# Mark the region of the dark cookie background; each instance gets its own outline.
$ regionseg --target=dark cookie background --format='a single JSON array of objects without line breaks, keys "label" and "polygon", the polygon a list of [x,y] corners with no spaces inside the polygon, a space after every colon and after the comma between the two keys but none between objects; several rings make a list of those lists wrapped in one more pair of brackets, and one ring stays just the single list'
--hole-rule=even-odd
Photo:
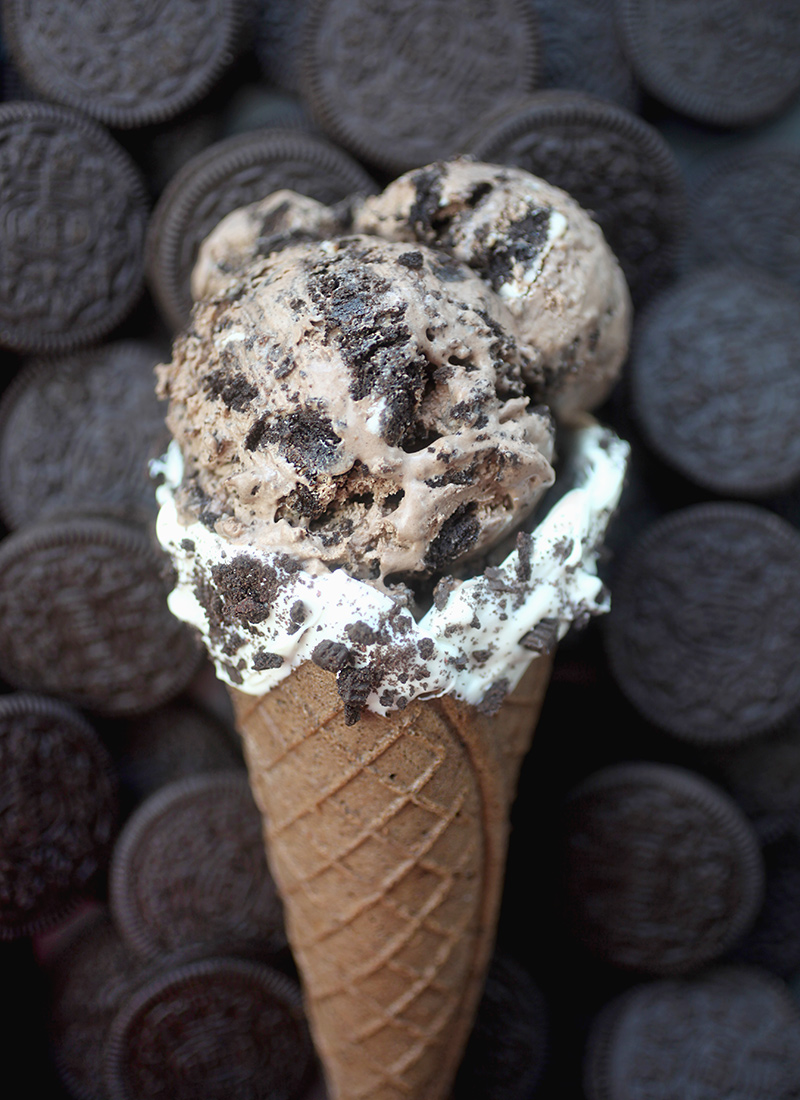
[{"label": "dark cookie background", "polygon": [[[797,933],[800,898],[800,750],[797,746],[800,716],[795,709],[777,729],[763,730],[737,744],[726,744],[725,731],[700,745],[665,729],[657,709],[639,713],[613,677],[604,638],[608,624],[594,622],[582,633],[567,638],[557,652],[552,682],[531,752],[525,763],[516,802],[505,895],[498,940],[502,956],[503,984],[494,979],[483,1013],[481,1029],[459,1083],[458,1099],[575,1100],[619,1098],[607,1079],[590,1076],[599,1056],[592,1054],[586,1074],[582,1067],[590,1031],[605,1037],[610,1026],[595,1023],[608,1004],[625,1005],[627,1027],[645,1021],[642,991],[652,987],[639,976],[592,955],[571,932],[563,914],[564,892],[559,825],[570,790],[608,765],[645,761],[676,766],[701,775],[729,794],[749,819],[762,844],[765,874],[764,905],[750,928],[720,961],[742,960],[783,981],[782,996],[794,989],[795,1006],[800,997],[800,944]],[[152,288],[140,294],[145,219],[150,211],[150,234],[158,232],[151,213],[161,194],[177,188],[186,165],[199,156],[205,165],[214,144],[265,125],[297,131],[334,144],[348,138],[340,155],[356,162],[358,182],[373,177],[380,186],[392,178],[397,164],[445,157],[451,150],[435,140],[421,160],[412,152],[378,149],[364,122],[352,113],[333,119],[332,108],[300,98],[304,60],[304,11],[310,4],[250,0],[239,5],[237,38],[229,46],[225,72],[218,65],[211,77],[196,74],[196,105],[177,100],[149,114],[102,114],[97,102],[83,116],[72,100],[52,108],[41,104],[46,95],[58,100],[58,88],[42,73],[34,73],[35,62],[17,57],[8,35],[0,34],[0,108],[6,119],[80,116],[91,134],[101,133],[101,144],[92,154],[95,170],[80,177],[71,173],[79,138],[62,131],[54,153],[28,120],[23,141],[19,134],[6,141],[0,133],[0,155],[5,157],[0,190],[0,234],[6,243],[0,263],[0,311],[6,335],[0,349],[0,389],[9,386],[27,367],[23,355],[48,351],[102,347],[96,341],[153,341],[165,348],[173,335],[155,304]],[[522,86],[510,72],[506,81],[491,44],[507,40],[507,26],[481,36],[481,23],[459,15],[458,34],[449,34],[445,17],[420,19],[418,26],[427,28],[424,37],[410,25],[402,46],[420,76],[412,97],[403,100],[408,88],[392,68],[396,43],[367,27],[359,38],[357,21],[350,19],[351,37],[329,54],[341,67],[325,69],[326,88],[339,81],[342,102],[358,102],[357,91],[343,85],[361,73],[371,88],[381,90],[369,107],[384,99],[377,118],[403,127],[412,116],[405,103],[424,104],[446,64],[461,64],[467,83],[471,70],[490,74],[467,101],[484,111],[486,88],[491,90],[492,125],[503,116],[503,100],[549,88],[592,94],[635,113],[664,140],[680,168],[689,203],[676,236],[685,242],[682,251],[651,257],[654,266],[671,272],[663,290],[668,294],[709,263],[753,263],[796,293],[800,234],[800,203],[796,186],[785,186],[800,157],[800,103],[789,98],[799,72],[796,40],[787,35],[773,47],[773,56],[782,59],[774,74],[760,62],[759,34],[773,34],[768,20],[758,18],[762,6],[750,4],[750,15],[739,17],[744,5],[729,5],[731,23],[714,43],[713,28],[695,42],[685,37],[669,41],[670,56],[709,84],[703,103],[694,90],[681,115],[673,91],[659,92],[659,81],[643,69],[629,25],[624,36],[617,35],[612,3],[588,4],[586,0],[563,0],[562,4],[537,0],[508,6],[516,21],[524,5],[538,24],[533,50],[528,30],[517,44]],[[0,941],[0,963],[11,1021],[0,1042],[7,1079],[22,1075],[28,1092],[55,1100],[107,1100],[116,1070],[103,1068],[102,1047],[121,1008],[127,1014],[114,1032],[120,1036],[149,982],[166,988],[167,976],[197,959],[159,957],[142,970],[118,944],[107,906],[109,851],[101,867],[65,868],[61,859],[73,836],[63,830],[50,847],[30,846],[38,865],[31,881],[26,879],[14,854],[27,816],[24,811],[0,818],[0,882],[6,892],[1,902],[19,914],[35,895],[15,898],[7,883],[28,881],[59,898],[79,881],[82,901],[70,895],[69,905],[81,904],[85,912],[77,932],[59,902],[49,930]],[[143,799],[171,780],[211,770],[242,768],[226,697],[206,664],[187,689],[180,692],[172,711],[153,698],[138,722],[112,716],[121,699],[104,700],[99,714],[87,708],[81,720],[90,723],[116,767],[120,808],[115,835]],[[647,441],[632,403],[627,372],[599,416],[632,442],[632,461],[621,509],[610,531],[603,569],[613,592],[617,567],[640,536],[646,536],[655,521],[692,505],[758,496],[758,508],[800,528],[800,487],[786,460],[777,467],[774,478],[760,475],[758,494],[735,487],[752,485],[752,469],[736,469],[743,452],[733,444],[724,449],[730,472],[724,490],[711,488],[708,480],[662,463],[655,444]],[[52,646],[59,607],[87,625],[92,618],[87,606],[57,578],[69,565],[62,556],[54,570],[37,569],[43,592],[36,602],[35,631],[25,633],[26,651],[34,657]],[[605,179],[608,192],[598,198],[598,208],[616,209],[639,203],[634,213],[644,224],[653,212],[658,193],[642,185],[641,167],[618,149]],[[718,101],[720,88],[730,98],[730,80],[735,71],[719,45],[733,32],[738,56],[746,62],[747,80],[761,85],[748,117],[716,114],[707,124],[696,120],[705,103]],[[754,605],[752,583],[740,576],[727,583],[723,599],[717,600],[716,640],[712,630],[704,639],[718,659],[733,640],[730,623],[746,621],[746,615],[732,613]],[[281,153],[286,137],[269,139],[278,165],[270,179],[308,179],[328,197],[342,194],[342,180],[324,166],[297,170],[297,160]],[[783,1100],[795,1094],[775,1067],[793,1067],[800,1045],[796,1013],[789,1009],[781,1022],[771,1081],[777,1082],[768,1100]],[[64,419],[59,424],[58,446],[67,446],[75,468],[69,474],[91,489],[92,469],[77,467],[83,454],[97,455],[74,420],[70,388],[64,386]],[[713,421],[731,443],[731,423],[746,424],[750,418],[745,390],[723,360],[717,367],[727,381],[721,407],[715,407]],[[737,640],[746,661],[755,637],[767,647],[760,684],[775,670],[787,641],[775,617],[749,626]],[[275,1010],[277,1045],[296,1054],[300,1091],[293,1100],[322,1100],[319,1084],[304,1096],[305,1040],[296,1036],[281,1011]],[[670,1080],[672,1057],[650,1050],[638,1071],[651,1082],[656,1075],[655,1096],[685,1095],[689,1084]],[[89,39],[64,49],[77,60],[92,88],[111,87],[108,55],[93,54]],[[17,439],[5,461],[23,470],[22,484],[30,483],[30,455],[48,442],[44,424],[37,440]],[[492,1035],[486,1013],[509,1043],[500,1068],[481,1060],[482,1072],[468,1070]],[[702,424],[702,396],[682,376],[680,393],[669,392],[670,408],[690,412]],[[759,1058],[758,1044],[737,1043],[737,1070],[744,1081],[757,1080],[751,1058]],[[250,198],[261,168],[242,163],[233,172],[236,193]],[[58,757],[50,757],[43,772],[52,778],[47,790],[34,792],[38,809],[57,800]],[[125,36],[117,40],[120,64],[134,62],[132,86],[138,94],[148,90]],[[25,753],[17,752],[14,767],[5,768],[0,780],[3,807],[9,805],[10,784],[25,765]],[[265,961],[256,950],[258,966],[276,967],[292,982],[296,974],[287,951]],[[747,385],[766,385],[757,347],[747,353]],[[735,969],[724,980],[747,1002],[751,971]],[[153,539],[149,522],[137,506],[126,518],[139,539]],[[670,981],[683,999],[693,997],[691,983],[706,980],[693,972]],[[754,308],[745,293],[736,294],[738,330],[747,331],[748,311]],[[88,790],[89,769],[63,775],[72,791]],[[231,208],[212,187],[202,201],[210,211]],[[14,652],[16,624],[0,620],[5,649]],[[189,1001],[189,1014],[201,1045],[206,1033],[199,1021],[200,1003]],[[775,564],[767,556],[752,565],[751,576],[773,575]],[[800,364],[800,338],[789,332],[786,359]],[[654,282],[642,291],[642,309],[659,308]],[[99,578],[113,613],[112,569]],[[158,658],[165,668],[175,665],[177,651],[169,644]],[[757,424],[756,440],[770,438],[770,412]],[[211,55],[216,47],[206,36],[195,49],[198,56]],[[607,163],[608,147],[597,134],[595,151],[600,163]],[[764,978],[757,978],[750,1003],[757,1013]],[[544,162],[548,162],[548,134],[534,138]],[[66,668],[77,659],[66,638],[61,644]],[[116,191],[110,181],[117,165],[128,192]],[[158,3],[140,5],[161,29]],[[46,392],[50,410],[59,408],[52,378]],[[98,984],[94,963],[106,965],[107,982]],[[365,5],[336,5],[338,10],[355,16]],[[564,161],[563,147],[553,144],[550,160]],[[792,5],[778,0],[774,9],[781,19]],[[450,120],[472,131],[478,118]],[[240,960],[242,946],[229,944],[223,950]],[[752,704],[744,692],[737,704],[745,714]],[[107,147],[114,150],[110,167],[100,163]],[[162,57],[170,53],[167,33],[158,47]],[[688,18],[697,5],[687,0],[680,6]],[[440,117],[443,100],[430,104],[432,116]],[[21,781],[14,792],[23,799],[31,794]],[[515,1065],[526,1065],[531,1074],[506,1072]],[[325,54],[312,59],[318,79]],[[636,5],[618,0],[618,16]],[[614,182],[637,179],[632,192]],[[653,587],[653,577],[640,580],[643,593]],[[48,684],[26,682],[25,687],[41,692]],[[60,697],[76,699],[76,692],[66,685]],[[148,1057],[158,1050],[157,1035],[148,1045]],[[12,697],[12,684],[0,684],[0,693]],[[470,69],[466,48],[481,62]],[[779,400],[770,389],[762,407]],[[703,718],[720,732],[718,721],[707,713]],[[356,64],[341,66],[341,58],[356,56]],[[108,233],[123,227],[121,243]],[[23,277],[32,289],[20,298]],[[81,5],[87,10],[101,11],[104,5]],[[7,105],[21,100],[29,104],[21,109]],[[152,576],[158,578],[161,564],[152,564]],[[119,128],[106,131],[98,118]],[[188,63],[183,62],[182,79],[187,83]],[[581,138],[592,150],[592,133]],[[124,5],[127,19],[137,4]],[[527,80],[538,69],[539,84]],[[83,635],[91,639],[93,629],[86,625]],[[28,322],[28,315],[41,318],[41,324]],[[194,1051],[177,1057],[191,1062]],[[654,97],[672,98],[672,107]],[[28,313],[14,308],[24,300]],[[704,67],[699,61],[704,55],[712,58]],[[673,335],[682,322],[672,321]],[[87,407],[87,422],[96,415]],[[83,812],[91,805],[87,792]],[[172,693],[180,691],[178,676]]]}]

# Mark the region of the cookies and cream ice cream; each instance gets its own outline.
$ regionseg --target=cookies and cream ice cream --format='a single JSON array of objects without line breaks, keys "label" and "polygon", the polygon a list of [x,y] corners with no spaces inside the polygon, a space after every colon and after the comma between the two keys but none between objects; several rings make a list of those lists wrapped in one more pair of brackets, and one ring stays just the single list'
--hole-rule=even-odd
[{"label": "cookies and cream ice cream", "polygon": [[[597,393],[597,377],[618,369],[627,347],[629,304],[621,274],[599,231],[568,196],[520,171],[463,161],[410,173],[377,197],[334,210],[285,191],[227,217],[205,243],[193,279],[199,298],[189,329],[176,341],[172,362],[160,368],[160,394],[169,400],[168,423],[175,441],[165,469],[159,536],[172,555],[180,578],[170,606],[200,629],[223,679],[247,693],[262,694],[308,659],[335,673],[354,720],[363,705],[383,715],[417,698],[449,693],[490,710],[512,688],[535,653],[552,646],[574,620],[605,610],[607,599],[595,570],[597,548],[620,487],[626,446],[596,426],[574,433],[571,447],[580,457],[578,482],[537,531],[523,533],[490,570],[470,565],[524,526],[554,479],[555,421],[542,396]],[[409,583],[442,577],[429,610],[415,608]]]}]

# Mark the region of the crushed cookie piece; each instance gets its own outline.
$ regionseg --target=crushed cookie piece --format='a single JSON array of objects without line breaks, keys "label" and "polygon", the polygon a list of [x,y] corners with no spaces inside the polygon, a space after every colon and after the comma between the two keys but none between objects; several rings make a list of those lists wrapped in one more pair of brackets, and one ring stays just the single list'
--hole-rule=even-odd
[{"label": "crushed cookie piece", "polygon": [[311,654],[311,659],[314,664],[327,671],[338,672],[350,664],[352,657],[351,651],[343,643],[330,640],[324,640],[315,647]]}]

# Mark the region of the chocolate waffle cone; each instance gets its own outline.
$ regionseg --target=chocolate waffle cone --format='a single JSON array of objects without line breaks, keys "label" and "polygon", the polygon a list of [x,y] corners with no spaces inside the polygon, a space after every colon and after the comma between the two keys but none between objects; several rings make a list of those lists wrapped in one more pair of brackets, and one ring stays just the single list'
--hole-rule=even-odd
[{"label": "chocolate waffle cone", "polygon": [[308,1017],[333,1100],[443,1100],[447,1098],[471,1028],[493,944],[503,882],[511,806],[521,762],[530,742],[549,678],[551,661],[543,656],[534,660],[518,687],[491,718],[450,697],[415,702],[385,718],[365,710],[357,724],[347,726],[334,675],[307,662],[263,697],[231,692],[245,746],[254,794],[263,815],[270,867],[283,896],[288,935],[303,979]]}]

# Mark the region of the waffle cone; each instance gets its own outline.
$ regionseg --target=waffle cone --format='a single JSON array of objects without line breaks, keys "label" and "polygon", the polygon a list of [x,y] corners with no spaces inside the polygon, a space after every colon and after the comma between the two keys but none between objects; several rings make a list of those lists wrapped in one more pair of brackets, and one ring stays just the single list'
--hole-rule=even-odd
[{"label": "waffle cone", "polygon": [[493,946],[505,867],[509,821],[520,765],[533,733],[550,674],[549,658],[535,659],[520,684],[492,718],[450,697],[416,702],[386,718],[365,710],[357,724],[347,726],[334,675],[307,662],[263,697],[231,692],[246,752],[253,791],[264,818],[269,863],[284,900],[288,936],[303,980],[308,1017],[332,1100],[439,1100],[447,1098],[471,1028]]}]

